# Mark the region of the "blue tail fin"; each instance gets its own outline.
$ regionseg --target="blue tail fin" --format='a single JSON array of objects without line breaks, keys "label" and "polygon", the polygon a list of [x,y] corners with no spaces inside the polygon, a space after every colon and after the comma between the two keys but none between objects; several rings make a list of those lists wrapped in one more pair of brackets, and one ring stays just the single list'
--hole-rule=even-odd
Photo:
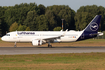
[{"label": "blue tail fin", "polygon": [[98,32],[100,22],[101,18],[101,15],[96,15],[94,18],[89,24],[83,31],[82,35],[78,38],[78,40],[82,40],[96,37]]},{"label": "blue tail fin", "polygon": [[84,31],[89,32],[97,32],[98,30],[101,18],[101,15],[96,15],[94,18],[85,29]]}]

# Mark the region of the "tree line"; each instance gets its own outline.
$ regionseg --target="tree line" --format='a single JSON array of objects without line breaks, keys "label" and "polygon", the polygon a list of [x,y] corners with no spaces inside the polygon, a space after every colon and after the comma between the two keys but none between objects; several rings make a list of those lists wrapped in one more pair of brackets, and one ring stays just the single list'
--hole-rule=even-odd
[{"label": "tree line", "polygon": [[81,6],[77,11],[78,12],[76,12],[67,5],[55,5],[46,7],[43,5],[42,4],[38,5],[35,3],[29,3],[31,4],[24,3],[20,3],[22,4],[17,4],[14,6],[7,6],[9,7],[5,6],[0,6],[0,34],[5,36],[6,32],[13,31],[17,31],[15,30],[20,31],[52,31],[61,30],[62,22],[61,18],[62,19],[64,19],[64,29],[75,30],[81,30],[85,28],[89,22],[93,19],[95,15],[102,15],[102,18],[100,28],[99,30],[101,31],[105,31],[105,8],[101,6],[94,5],[88,6],[89,5],[85,6]]}]

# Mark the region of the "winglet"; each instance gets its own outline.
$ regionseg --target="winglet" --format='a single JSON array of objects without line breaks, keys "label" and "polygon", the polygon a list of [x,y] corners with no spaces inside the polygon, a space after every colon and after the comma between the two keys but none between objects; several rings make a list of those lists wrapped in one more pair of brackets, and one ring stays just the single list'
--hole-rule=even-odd
[{"label": "winglet", "polygon": [[67,34],[68,29],[66,29],[66,31],[61,35],[62,36],[60,37],[65,36],[66,32]]},{"label": "winglet", "polygon": [[62,31],[63,30],[59,31],[62,32]]}]

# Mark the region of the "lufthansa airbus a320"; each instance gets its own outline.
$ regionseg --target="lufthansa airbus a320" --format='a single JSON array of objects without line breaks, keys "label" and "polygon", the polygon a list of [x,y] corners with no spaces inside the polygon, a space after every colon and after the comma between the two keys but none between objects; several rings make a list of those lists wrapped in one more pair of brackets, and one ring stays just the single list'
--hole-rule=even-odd
[{"label": "lufthansa airbus a320", "polygon": [[53,46],[49,43],[62,42],[73,42],[83,40],[92,38],[103,35],[103,33],[99,32],[98,31],[101,18],[101,15],[96,15],[93,19],[84,30],[80,31],[72,31],[74,30],[68,31],[69,30],[63,31],[16,31],[7,33],[6,35],[1,38],[3,41],[11,42],[15,42],[14,48],[15,46],[16,48],[16,43],[19,42],[32,42],[32,45],[35,46],[44,45],[42,44],[48,43],[48,47],[52,47]]}]

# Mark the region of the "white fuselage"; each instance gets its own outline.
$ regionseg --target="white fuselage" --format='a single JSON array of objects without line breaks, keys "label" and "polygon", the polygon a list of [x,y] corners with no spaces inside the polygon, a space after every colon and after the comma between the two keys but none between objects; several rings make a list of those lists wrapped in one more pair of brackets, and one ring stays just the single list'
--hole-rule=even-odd
[{"label": "white fuselage", "polygon": [[[67,31],[64,36],[60,37],[58,36],[60,36],[65,32],[63,31],[16,31],[12,32],[6,33],[8,34],[2,37],[3,42],[4,41],[13,42],[33,42],[31,41],[35,39],[36,40],[43,40],[43,42],[46,42],[48,40],[53,40],[53,42],[73,42],[77,40],[83,32],[84,31]],[[60,38],[57,38],[58,37]]]}]

